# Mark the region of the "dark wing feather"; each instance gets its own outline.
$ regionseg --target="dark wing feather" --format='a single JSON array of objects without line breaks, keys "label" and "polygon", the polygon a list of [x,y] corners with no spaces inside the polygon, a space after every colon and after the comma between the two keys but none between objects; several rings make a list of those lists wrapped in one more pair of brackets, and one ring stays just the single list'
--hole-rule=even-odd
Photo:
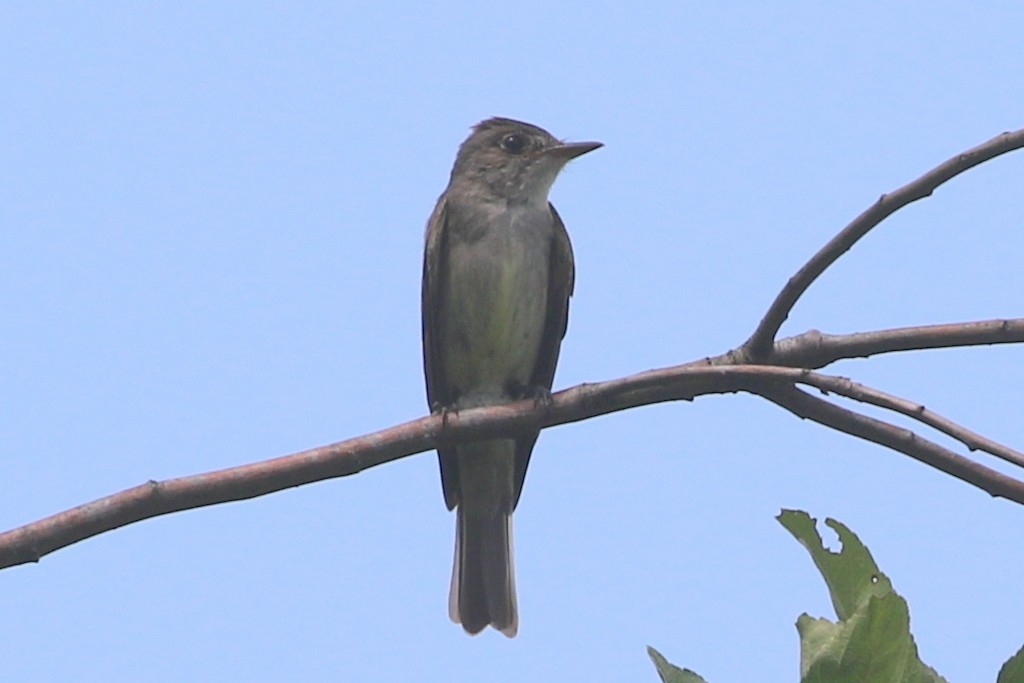
[{"label": "dark wing feather", "polygon": [[[532,387],[543,387],[550,390],[552,386],[561,343],[567,329],[569,300],[574,288],[575,275],[573,254],[569,237],[562,221],[554,206],[548,203],[555,226],[549,258],[546,318],[537,360],[530,383]],[[518,504],[525,478],[530,456],[539,432],[517,439],[515,458],[515,479],[513,510]]]},{"label": "dark wing feather", "polygon": [[[431,412],[435,412],[450,405],[452,398],[444,380],[445,372],[441,366],[443,338],[444,331],[436,318],[445,304],[443,300],[442,274],[446,271],[447,265],[444,261],[447,255],[446,243],[448,238],[446,201],[443,196],[439,200],[428,222],[424,258],[421,297],[423,352],[427,394]],[[449,511],[459,503],[458,471],[455,448],[438,448],[440,470],[445,501]]]}]

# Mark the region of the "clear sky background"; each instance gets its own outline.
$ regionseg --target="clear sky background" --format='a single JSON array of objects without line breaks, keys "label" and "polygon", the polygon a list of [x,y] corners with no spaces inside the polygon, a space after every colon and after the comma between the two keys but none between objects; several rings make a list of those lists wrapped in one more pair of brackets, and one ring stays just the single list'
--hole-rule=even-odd
[{"label": "clear sky background", "polygon": [[[392,3],[55,3],[8,3],[0,18],[0,527],[8,529],[143,482],[242,464],[340,440],[425,414],[420,351],[419,290],[424,224],[470,125],[493,114],[521,118],[563,137],[607,144],[568,167],[551,194],[574,239],[578,276],[556,389],[715,355],[744,341],[784,281],[825,241],[876,198],[964,149],[1024,124],[1024,10],[1019,3],[785,3],[645,3]],[[135,524],[0,574],[0,657],[5,680],[657,681],[645,645],[717,682],[797,680],[799,613],[833,617],[826,590],[805,551],[773,519],[784,506],[840,519],[856,531],[908,601],[921,657],[953,681],[987,681],[1024,641],[1024,510],[897,454],[809,424],[755,397],[730,395],[644,408],[545,431],[538,443],[515,522],[521,635],[466,637],[445,615],[455,520],[443,505],[434,454],[421,454],[356,476]],[[1024,152],[976,168],[882,225],[815,284],[783,329],[788,335],[814,328],[835,333],[1024,315]],[[892,355],[830,369],[915,400],[1009,444],[1024,447],[1024,348],[1008,346]]]}]

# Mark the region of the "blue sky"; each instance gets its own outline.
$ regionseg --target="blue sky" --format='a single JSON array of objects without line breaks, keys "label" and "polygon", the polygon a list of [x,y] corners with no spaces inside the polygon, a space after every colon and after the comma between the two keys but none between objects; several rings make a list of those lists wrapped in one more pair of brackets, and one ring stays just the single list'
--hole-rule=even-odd
[{"label": "blue sky", "polygon": [[[873,200],[962,150],[1024,123],[1024,9],[1012,3],[863,3],[844,8],[819,3],[647,4],[642,8],[596,3],[399,3],[373,9],[350,3],[38,3],[7,6],[0,27],[4,96],[0,196],[0,528],[10,528],[142,482],[241,464],[359,435],[424,414],[418,308],[423,226],[470,125],[493,114],[525,119],[568,139],[604,141],[606,147],[571,164],[551,195],[574,238],[578,278],[556,388],[715,355],[745,340],[785,279],[818,247]],[[834,615],[806,552],[772,519],[783,506],[840,519],[858,533],[907,600],[922,658],[952,680],[993,680],[999,665],[1024,643],[1024,510],[891,452],[804,422],[750,396],[723,396],[636,410],[545,431],[538,444],[515,523],[521,635],[467,637],[445,617],[454,524],[442,501],[435,456],[424,454],[366,472],[249,501],[159,518],[102,535],[0,575],[0,649],[10,680],[658,680],[643,648],[649,644],[711,680],[797,680],[797,615]],[[827,272],[798,305],[783,331],[851,332],[908,325],[1021,316],[1024,153],[973,170],[886,222]],[[1024,446],[1022,348],[1001,347],[902,354],[838,365],[830,370],[916,400],[1010,445]]]}]

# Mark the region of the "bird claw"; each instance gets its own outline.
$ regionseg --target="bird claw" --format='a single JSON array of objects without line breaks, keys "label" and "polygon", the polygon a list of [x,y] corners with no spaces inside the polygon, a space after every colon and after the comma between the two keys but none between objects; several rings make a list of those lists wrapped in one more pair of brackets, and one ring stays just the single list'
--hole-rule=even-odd
[{"label": "bird claw", "polygon": [[531,387],[530,388],[528,394],[533,400],[535,409],[542,406],[546,408],[550,408],[553,402],[552,393],[547,387],[536,385]]},{"label": "bird claw", "polygon": [[449,420],[452,415],[457,417],[458,413],[457,409],[446,406],[441,406],[438,412],[439,412],[442,421],[441,426],[442,432],[449,427]]}]

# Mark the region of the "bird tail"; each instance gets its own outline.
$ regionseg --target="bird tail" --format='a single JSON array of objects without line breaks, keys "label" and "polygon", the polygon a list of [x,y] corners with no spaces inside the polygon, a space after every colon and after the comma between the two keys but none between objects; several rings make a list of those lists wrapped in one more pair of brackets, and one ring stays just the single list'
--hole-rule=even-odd
[{"label": "bird tail", "polygon": [[454,563],[449,604],[449,617],[473,635],[490,625],[509,637],[516,636],[518,621],[512,544],[511,491],[513,478],[512,467],[515,443],[511,440],[499,440],[459,446],[459,459],[461,499],[457,509],[457,524]]}]

